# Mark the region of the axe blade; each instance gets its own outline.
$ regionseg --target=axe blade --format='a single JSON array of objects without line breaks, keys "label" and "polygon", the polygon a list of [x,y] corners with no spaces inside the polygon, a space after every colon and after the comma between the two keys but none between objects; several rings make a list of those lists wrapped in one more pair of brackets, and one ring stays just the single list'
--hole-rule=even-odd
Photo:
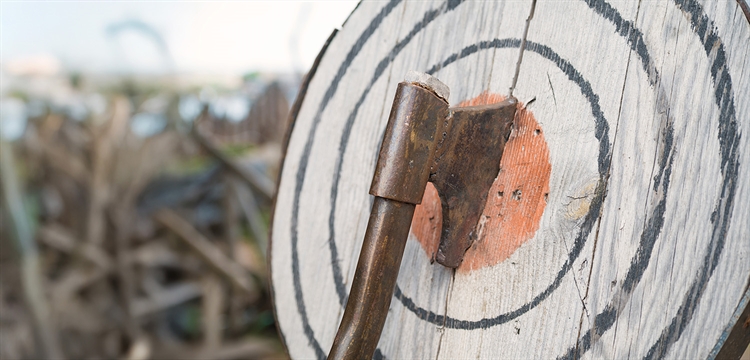
[{"label": "axe blade", "polygon": [[485,206],[489,190],[500,170],[500,162],[505,144],[511,132],[516,109],[517,100],[511,97],[497,104],[455,108],[450,109],[443,140],[438,146],[430,177],[440,197],[442,210],[442,228],[440,242],[435,260],[446,267],[457,268],[461,263],[465,253],[477,237],[476,229]]}]

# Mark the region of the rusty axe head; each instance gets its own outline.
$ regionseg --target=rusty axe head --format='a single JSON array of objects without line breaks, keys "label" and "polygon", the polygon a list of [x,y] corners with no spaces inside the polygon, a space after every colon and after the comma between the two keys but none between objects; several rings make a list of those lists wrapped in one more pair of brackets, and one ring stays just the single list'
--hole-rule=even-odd
[{"label": "rusty axe head", "polygon": [[427,180],[432,182],[437,190],[441,201],[442,213],[442,227],[440,243],[435,259],[444,266],[455,268],[461,264],[464,254],[477,236],[476,229],[487,200],[488,192],[499,171],[500,161],[505,144],[511,132],[517,101],[512,97],[496,104],[466,107],[448,107],[449,87],[430,75],[410,71],[405,81],[399,84],[384,137],[370,191],[372,195],[414,204],[420,204]]}]

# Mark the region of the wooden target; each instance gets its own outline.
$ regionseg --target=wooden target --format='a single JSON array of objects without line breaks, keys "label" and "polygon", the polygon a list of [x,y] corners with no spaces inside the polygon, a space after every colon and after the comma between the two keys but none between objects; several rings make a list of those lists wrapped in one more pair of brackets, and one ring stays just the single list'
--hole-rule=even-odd
[{"label": "wooden target", "polygon": [[[431,188],[416,212],[386,323],[375,356],[388,359],[419,358],[703,358],[717,355],[750,300],[750,24],[745,0],[606,1],[602,0],[558,1],[538,0],[514,94],[522,104],[479,226],[479,235],[459,269],[449,269],[431,261],[440,227],[440,207]],[[392,0],[362,2],[328,44],[313,70],[291,132],[278,190],[272,229],[271,268],[275,307],[279,328],[292,358],[326,358],[341,319],[373,202],[368,190],[397,83],[412,69],[434,75],[450,87],[450,104],[474,104],[498,101],[509,92],[530,2],[434,0],[413,2]]]}]

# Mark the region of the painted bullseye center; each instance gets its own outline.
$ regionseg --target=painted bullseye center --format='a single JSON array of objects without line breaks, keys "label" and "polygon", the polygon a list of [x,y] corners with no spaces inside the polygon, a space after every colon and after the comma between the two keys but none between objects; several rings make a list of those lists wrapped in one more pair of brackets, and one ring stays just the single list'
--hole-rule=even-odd
[{"label": "painted bullseye center", "polygon": [[[486,205],[480,221],[478,238],[466,252],[463,262],[458,270],[464,272],[498,264],[508,258],[524,243],[533,237],[537,230],[548,199],[551,167],[549,160],[549,151],[543,131],[531,112],[519,101],[514,121],[514,128],[506,144],[500,164],[500,171],[489,192]],[[429,182],[422,201],[416,208],[411,230],[427,254],[433,261],[439,244],[442,221],[440,202],[437,190]],[[462,102],[458,106],[472,106],[502,102],[506,96],[484,92],[475,98]]]}]

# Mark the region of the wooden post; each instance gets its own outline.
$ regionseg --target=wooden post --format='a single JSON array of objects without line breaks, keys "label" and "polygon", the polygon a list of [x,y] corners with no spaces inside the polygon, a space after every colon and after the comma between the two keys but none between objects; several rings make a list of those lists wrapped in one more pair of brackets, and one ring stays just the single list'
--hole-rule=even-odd
[{"label": "wooden post", "polygon": [[[602,0],[559,1],[539,0],[528,30],[528,40],[514,95],[521,101],[515,125],[485,209],[478,236],[461,267],[454,271],[430,262],[440,225],[440,207],[435,193],[428,190],[416,213],[386,324],[375,356],[389,358],[608,358],[639,357],[702,358],[718,354],[750,298],[750,135],[750,22],[739,1],[681,0],[625,3]],[[291,132],[276,200],[270,252],[274,299],[279,326],[292,358],[325,358],[346,304],[372,201],[368,191],[396,85],[410,69],[430,73],[451,87],[451,103],[476,104],[501,101],[512,82],[521,39],[532,2],[406,1],[362,2],[329,44],[309,84]]]}]

